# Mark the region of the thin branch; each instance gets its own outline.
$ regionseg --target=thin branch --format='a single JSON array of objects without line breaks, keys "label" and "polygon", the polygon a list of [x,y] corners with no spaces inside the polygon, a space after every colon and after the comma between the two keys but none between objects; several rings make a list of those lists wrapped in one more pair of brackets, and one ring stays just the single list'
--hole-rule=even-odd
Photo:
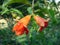
[{"label": "thin branch", "polygon": [[34,0],[32,0],[32,12],[33,10],[32,14],[34,14]]},{"label": "thin branch", "polygon": [[21,5],[14,8],[19,8],[25,6],[27,4],[23,4],[25,5]]}]

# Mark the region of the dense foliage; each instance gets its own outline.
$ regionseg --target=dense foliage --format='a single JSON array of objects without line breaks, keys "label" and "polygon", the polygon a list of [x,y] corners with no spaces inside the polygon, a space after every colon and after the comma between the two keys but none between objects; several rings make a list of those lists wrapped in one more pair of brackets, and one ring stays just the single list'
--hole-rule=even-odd
[{"label": "dense foliage", "polygon": [[[34,3],[33,0],[0,0],[0,45],[60,45],[60,2],[56,3],[55,0],[53,0],[51,1],[51,0],[34,0]],[[19,31],[18,32],[15,30],[15,32],[12,31],[14,26],[20,20],[22,19],[22,21],[19,22],[23,22],[24,24],[23,26],[24,28],[21,28],[25,30],[26,29],[26,31],[28,31],[29,30],[29,33],[27,35],[25,33],[22,33],[22,35],[21,34],[20,35],[18,34],[16,35],[15,32],[19,33]],[[45,28],[42,31],[38,31],[39,27],[41,27],[43,23],[44,26],[43,27]],[[47,20],[47,19],[50,20],[48,21],[48,26],[47,27],[45,27],[45,22],[46,22],[45,19]],[[31,15],[31,18],[30,17],[28,19],[25,18],[25,19],[22,19],[22,18],[24,18],[25,16]],[[27,24],[29,20],[30,20],[30,21],[28,25],[27,28],[25,27]],[[23,20],[27,20],[27,22],[24,22]],[[37,19],[39,19],[40,21],[38,22]],[[38,14],[39,18],[37,17]],[[20,24],[20,27],[21,27],[21,24],[19,23]],[[39,23],[40,25],[36,24]],[[19,28],[16,29],[19,30]],[[34,16],[36,16],[35,18]],[[42,18],[40,18],[41,16]],[[39,22],[41,22],[40,24]],[[27,28],[29,29],[27,30]],[[33,13],[35,13],[33,14]],[[33,15],[35,15],[33,16]],[[37,17],[37,19],[36,18]],[[28,20],[28,19],[30,19]],[[44,20],[42,21],[42,20]],[[42,19],[43,18],[43,19]],[[19,26],[18,27],[19,27]],[[26,33],[27,33],[27,32]],[[18,35],[18,36],[17,35]]]}]

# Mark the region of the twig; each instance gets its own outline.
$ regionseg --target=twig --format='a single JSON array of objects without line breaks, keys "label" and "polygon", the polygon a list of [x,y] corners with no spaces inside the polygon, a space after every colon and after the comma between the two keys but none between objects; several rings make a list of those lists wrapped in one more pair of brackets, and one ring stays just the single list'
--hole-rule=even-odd
[{"label": "twig", "polygon": [[34,0],[32,0],[32,12],[33,10],[32,14],[34,14]]},{"label": "twig", "polygon": [[19,8],[25,6],[27,4],[23,4],[25,5],[21,5],[14,8]]}]

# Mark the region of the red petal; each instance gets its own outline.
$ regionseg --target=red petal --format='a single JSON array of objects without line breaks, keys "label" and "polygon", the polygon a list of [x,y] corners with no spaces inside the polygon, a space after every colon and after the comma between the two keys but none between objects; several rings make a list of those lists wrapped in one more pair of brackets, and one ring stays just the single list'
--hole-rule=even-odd
[{"label": "red petal", "polygon": [[39,26],[43,26],[44,27],[45,26],[45,22],[46,22],[48,21],[43,18],[38,16],[34,16],[34,18],[38,24]]},{"label": "red petal", "polygon": [[19,30],[18,26],[19,28],[21,24],[22,23],[19,23],[15,24],[12,31],[15,32],[13,31]]},{"label": "red petal", "polygon": [[18,23],[14,26],[13,31],[14,31],[16,35],[21,35],[25,33],[28,34],[28,30],[26,26],[25,27],[22,23]]},{"label": "red petal", "polygon": [[34,18],[39,26],[40,26],[40,31],[41,31],[46,27],[48,26],[48,21],[43,18],[38,16],[34,16]]},{"label": "red petal", "polygon": [[44,27],[40,26],[40,31],[41,31],[46,27],[48,26],[48,22],[45,22],[45,23]]},{"label": "red petal", "polygon": [[47,27],[48,26],[48,22],[45,22],[45,26],[43,27]]},{"label": "red petal", "polygon": [[29,32],[29,31],[25,26],[25,33],[28,34]]},{"label": "red petal", "polygon": [[40,27],[40,33],[44,28],[45,27]]}]

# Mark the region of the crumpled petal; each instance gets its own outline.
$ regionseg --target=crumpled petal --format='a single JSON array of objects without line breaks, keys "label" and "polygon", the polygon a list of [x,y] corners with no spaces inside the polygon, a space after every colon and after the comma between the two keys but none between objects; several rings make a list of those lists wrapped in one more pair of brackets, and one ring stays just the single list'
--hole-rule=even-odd
[{"label": "crumpled petal", "polygon": [[31,16],[32,15],[28,15],[24,17],[25,18],[20,19],[18,23],[15,24],[13,28],[13,33],[14,31],[16,35],[21,35],[25,33],[28,34],[29,33],[29,29],[28,31],[27,26],[30,20]]},{"label": "crumpled petal", "polygon": [[18,23],[20,24],[15,25],[13,31],[13,33],[14,31],[16,35],[21,35],[25,33],[28,34],[29,31],[26,26],[25,27],[22,23]]},{"label": "crumpled petal", "polygon": [[48,26],[48,21],[43,18],[39,16],[34,16],[34,18],[39,26],[40,26],[40,31],[41,31],[46,27]]}]

